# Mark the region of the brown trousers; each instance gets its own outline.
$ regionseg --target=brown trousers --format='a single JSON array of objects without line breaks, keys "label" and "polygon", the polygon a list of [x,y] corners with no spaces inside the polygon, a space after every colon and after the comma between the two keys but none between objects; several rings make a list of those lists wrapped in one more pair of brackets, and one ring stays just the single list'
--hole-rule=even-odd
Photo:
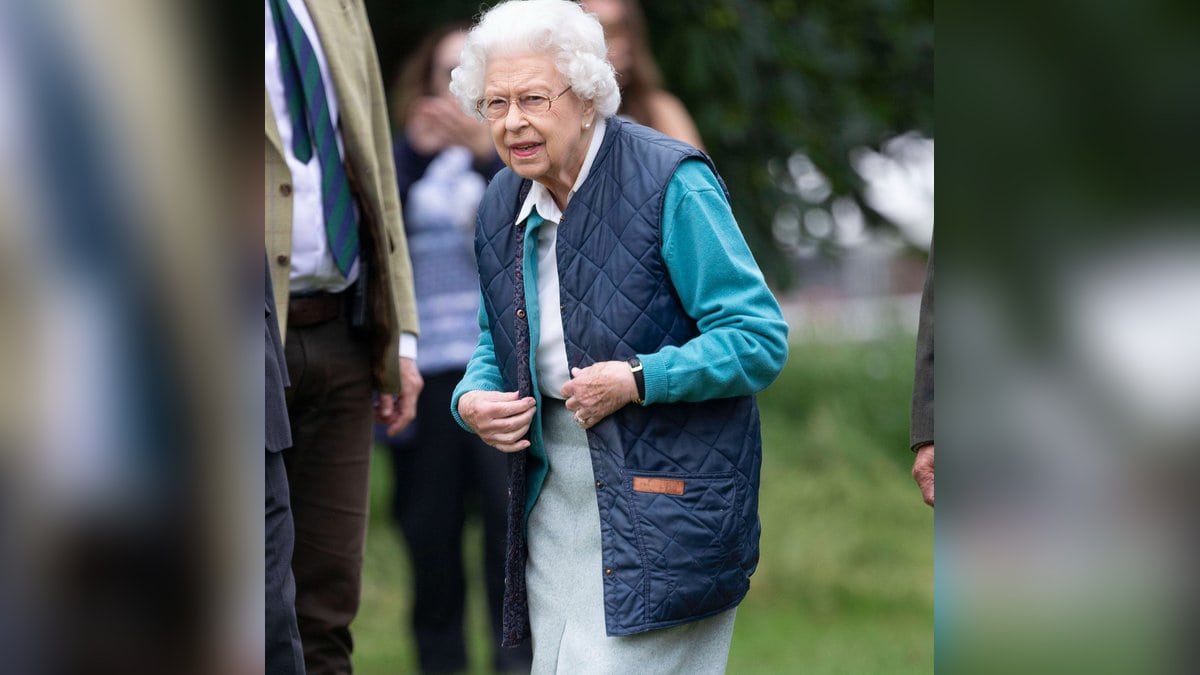
[{"label": "brown trousers", "polygon": [[296,588],[296,612],[303,645],[306,669],[309,675],[348,674],[352,671],[350,657],[353,645],[349,625],[358,611],[367,519],[369,474],[373,419],[371,369],[368,342],[352,332],[344,315],[338,318],[310,327],[288,327],[285,351],[291,385],[286,394],[294,447],[284,451],[295,530],[293,565]]}]

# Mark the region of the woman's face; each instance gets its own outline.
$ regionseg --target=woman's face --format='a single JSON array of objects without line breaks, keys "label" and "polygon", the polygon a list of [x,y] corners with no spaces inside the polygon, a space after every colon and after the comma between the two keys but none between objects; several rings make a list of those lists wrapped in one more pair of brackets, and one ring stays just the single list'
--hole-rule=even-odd
[{"label": "woman's face", "polygon": [[626,21],[627,11],[623,0],[585,0],[582,4],[585,11],[594,13],[602,25],[608,49],[608,59],[618,73],[626,74],[632,66],[633,58],[632,37]]},{"label": "woman's face", "polygon": [[[484,98],[496,97],[509,99],[507,114],[489,122],[494,142],[501,158],[517,175],[537,181],[549,189],[560,206],[564,206],[566,197],[579,173],[593,132],[592,125],[595,115],[593,102],[582,102],[568,87],[568,82],[556,69],[548,56],[527,54],[519,56],[494,57],[487,63]],[[525,113],[515,102],[517,98],[532,94],[554,99],[549,109],[539,114]],[[569,89],[556,99],[564,89]]]}]

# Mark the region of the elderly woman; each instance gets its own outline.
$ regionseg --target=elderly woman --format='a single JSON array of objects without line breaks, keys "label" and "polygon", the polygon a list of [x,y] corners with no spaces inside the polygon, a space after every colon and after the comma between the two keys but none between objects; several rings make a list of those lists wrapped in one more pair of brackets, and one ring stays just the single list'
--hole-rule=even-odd
[{"label": "elderly woman", "polygon": [[485,120],[506,167],[493,179],[480,205],[475,244],[482,294],[479,343],[450,406],[458,422],[509,456],[509,532],[503,636],[509,644],[533,636],[534,672],[722,672],[726,664],[736,607],[745,595],[758,559],[759,522],[757,512],[761,441],[754,394],[774,380],[787,358],[786,324],[736,225],[723,184],[707,156],[688,145],[614,116],[620,99],[598,20],[567,0],[515,0],[493,7],[470,32],[450,87],[462,106]]}]

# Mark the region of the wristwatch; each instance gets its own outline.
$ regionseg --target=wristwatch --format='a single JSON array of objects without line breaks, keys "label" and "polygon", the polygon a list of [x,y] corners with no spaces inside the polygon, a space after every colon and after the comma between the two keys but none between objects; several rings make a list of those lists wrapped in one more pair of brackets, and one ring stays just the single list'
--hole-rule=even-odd
[{"label": "wristwatch", "polygon": [[637,390],[637,394],[633,402],[640,405],[644,403],[645,395],[645,383],[644,379],[643,366],[639,359],[635,356],[627,360],[633,374]]}]

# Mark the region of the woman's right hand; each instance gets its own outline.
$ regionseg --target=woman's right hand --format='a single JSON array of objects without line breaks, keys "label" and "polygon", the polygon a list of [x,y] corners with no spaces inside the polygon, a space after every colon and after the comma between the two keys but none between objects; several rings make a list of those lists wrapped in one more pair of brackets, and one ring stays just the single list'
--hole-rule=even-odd
[{"label": "woman's right hand", "polygon": [[459,398],[458,411],[461,418],[485,443],[504,452],[515,452],[528,448],[531,443],[523,438],[527,435],[535,411],[535,399],[531,397],[520,398],[517,392],[501,392],[474,390],[464,394]]}]

